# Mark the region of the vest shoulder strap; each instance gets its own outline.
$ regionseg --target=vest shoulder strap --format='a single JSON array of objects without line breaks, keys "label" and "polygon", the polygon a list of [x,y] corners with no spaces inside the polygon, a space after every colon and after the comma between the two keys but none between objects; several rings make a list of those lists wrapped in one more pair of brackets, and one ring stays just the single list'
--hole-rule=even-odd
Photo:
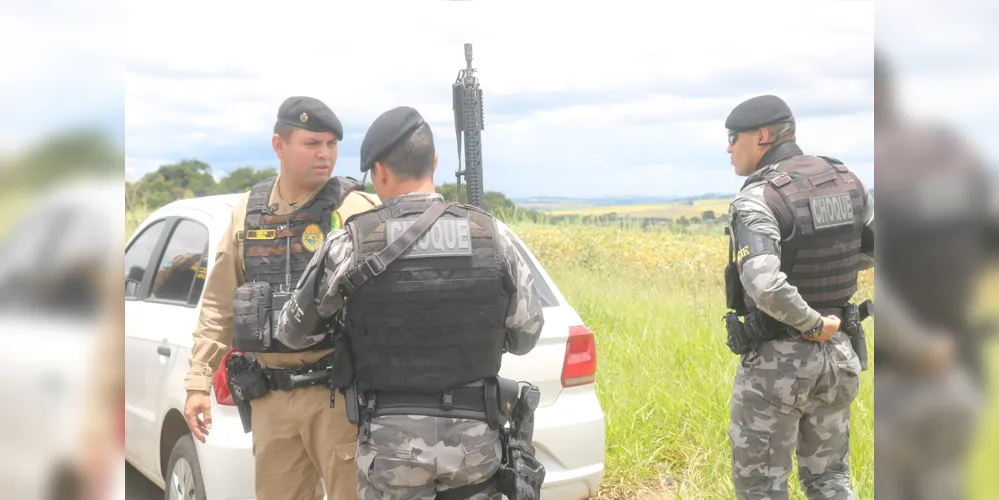
[{"label": "vest shoulder strap", "polygon": [[241,238],[247,230],[252,230],[260,228],[260,219],[262,214],[269,210],[268,205],[275,181],[277,177],[272,177],[261,181],[252,186],[248,199],[246,209],[244,225],[244,229],[236,237]]},{"label": "vest shoulder strap", "polygon": [[342,284],[345,294],[349,296],[366,283],[379,275],[393,262],[414,244],[440,217],[451,205],[445,202],[437,202],[432,205],[404,232],[397,238],[376,254],[370,256],[349,271]]},{"label": "vest shoulder strap", "polygon": [[314,202],[321,203],[324,205],[333,204],[334,208],[340,205],[345,198],[353,191],[361,190],[364,187],[357,181],[348,177],[335,176],[330,178],[314,199]]},{"label": "vest shoulder strap", "polygon": [[257,183],[251,188],[246,208],[247,214],[258,214],[267,210],[276,177],[271,177]]}]

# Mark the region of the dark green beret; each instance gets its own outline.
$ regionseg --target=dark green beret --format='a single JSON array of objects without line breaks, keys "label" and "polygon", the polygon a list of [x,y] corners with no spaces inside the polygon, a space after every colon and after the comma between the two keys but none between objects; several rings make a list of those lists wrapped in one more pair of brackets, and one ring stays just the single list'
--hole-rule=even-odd
[{"label": "dark green beret", "polygon": [[764,95],[751,98],[741,103],[732,110],[725,122],[725,127],[729,130],[738,132],[752,130],[771,124],[794,120],[791,110],[783,100],[773,95]]},{"label": "dark green beret", "polygon": [[374,121],[367,131],[362,141],[360,152],[360,172],[365,172],[373,168],[375,161],[380,161],[383,155],[390,151],[393,147],[401,141],[408,138],[424,121],[423,117],[413,108],[404,106],[399,106],[383,113]]},{"label": "dark green beret", "polygon": [[282,103],[278,111],[277,120],[282,123],[314,132],[333,132],[339,141],[343,139],[342,125],[337,117],[329,107],[321,101],[311,97],[295,96],[287,99]]}]

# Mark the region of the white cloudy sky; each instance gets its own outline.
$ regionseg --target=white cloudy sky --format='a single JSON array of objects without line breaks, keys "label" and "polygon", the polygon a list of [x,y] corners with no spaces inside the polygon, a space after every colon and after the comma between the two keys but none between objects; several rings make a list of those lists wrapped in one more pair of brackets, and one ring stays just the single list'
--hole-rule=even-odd
[{"label": "white cloudy sky", "polygon": [[[647,2],[592,3],[481,0],[474,2],[333,2],[319,0],[287,2],[282,9],[249,7],[246,2],[136,2],[129,5],[126,116],[128,168],[138,176],[168,161],[194,156],[222,170],[244,165],[275,165],[269,137],[277,106],[289,95],[312,95],[328,103],[346,126],[336,173],[359,177],[357,152],[366,127],[381,112],[397,105],[413,105],[432,123],[440,153],[437,182],[452,180],[456,154],[449,86],[464,64],[462,44],[471,41],[485,96],[484,166],[486,187],[517,196],[679,195],[732,190],[738,186],[725,153],[724,117],[740,100],[763,93],[781,94],[799,115],[799,139],[804,148],[847,160],[870,177],[873,10],[871,2],[835,2],[756,13],[741,3],[684,2],[682,13],[674,9],[651,13]],[[755,44],[748,40],[761,32],[761,22],[774,27]]]},{"label": "white cloudy sky", "polygon": [[[736,190],[741,183],[728,164],[723,123],[729,110],[745,98],[765,93],[781,95],[797,114],[799,143],[809,152],[842,158],[872,184],[872,44],[875,38],[888,49],[901,73],[906,104],[916,113],[955,119],[977,144],[988,144],[996,127],[994,91],[997,78],[982,68],[994,59],[996,8],[986,0],[931,1],[878,0],[878,23],[870,1],[767,2],[764,10],[749,2],[725,1],[680,2],[656,12],[652,2],[532,2],[523,0],[335,2],[303,0],[275,3],[128,0],[127,15],[111,0],[103,7],[65,0],[46,0],[38,3],[0,6],[0,46],[5,58],[32,67],[29,73],[5,71],[0,81],[6,115],[0,127],[0,147],[11,147],[62,121],[91,117],[125,138],[128,176],[138,177],[167,162],[194,157],[210,163],[218,174],[239,166],[277,166],[269,139],[277,106],[289,95],[312,95],[329,103],[347,128],[335,173],[359,177],[357,153],[366,128],[380,112],[398,105],[416,106],[433,125],[441,158],[436,181],[452,181],[456,158],[449,87],[464,64],[462,43],[472,41],[485,97],[486,128],[483,134],[486,187],[517,196],[687,195]],[[40,31],[49,35],[27,55],[14,40],[37,40]],[[62,58],[46,63],[45,48],[58,49]],[[125,46],[125,60],[108,48]],[[123,75],[127,86],[123,104],[119,82]],[[88,44],[71,34],[86,31]]]}]

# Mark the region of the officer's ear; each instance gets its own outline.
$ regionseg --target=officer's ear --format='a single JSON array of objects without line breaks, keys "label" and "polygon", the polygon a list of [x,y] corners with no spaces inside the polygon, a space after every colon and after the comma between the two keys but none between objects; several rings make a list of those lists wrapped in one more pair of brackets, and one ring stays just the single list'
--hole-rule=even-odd
[{"label": "officer's ear", "polygon": [[272,138],[272,147],[279,159],[283,160],[285,155],[283,147],[284,145],[283,141],[279,134],[275,133]]},{"label": "officer's ear", "polygon": [[435,151],[434,156],[434,160],[433,165],[431,171],[431,178],[435,172],[436,168],[438,164],[438,155]]},{"label": "officer's ear", "polygon": [[386,186],[389,182],[389,178],[390,172],[383,162],[375,161],[371,170],[372,172],[372,184],[377,185]]},{"label": "officer's ear", "polygon": [[770,142],[770,129],[764,127],[757,130],[757,144],[764,145]]}]

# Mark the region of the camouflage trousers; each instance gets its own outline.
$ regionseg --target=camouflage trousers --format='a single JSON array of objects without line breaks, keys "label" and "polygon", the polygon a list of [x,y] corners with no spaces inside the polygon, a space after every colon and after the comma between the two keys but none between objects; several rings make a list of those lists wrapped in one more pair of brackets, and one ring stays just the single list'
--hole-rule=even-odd
[{"label": "camouflage trousers", "polygon": [[845,333],[839,331],[832,339],[822,344],[800,339],[784,339],[767,342],[742,357],[735,379],[731,400],[729,434],[732,456],[732,476],[737,498],[741,500],[788,499],[788,479],[792,470],[792,455],[797,455],[799,479],[808,499],[855,499],[850,487],[849,462],[849,431],[850,407],[859,392],[860,362]]},{"label": "camouflage trousers", "polygon": [[982,405],[980,388],[975,385],[970,376],[961,366],[956,366],[939,375],[923,376],[902,373],[896,369],[878,367],[875,379],[875,497],[879,500],[958,500],[966,498],[964,490],[967,456]]},{"label": "camouflage trousers", "polygon": [[[433,500],[437,492],[484,481],[497,472],[501,463],[501,444],[498,430],[490,429],[487,423],[475,420],[419,416],[384,416],[372,419],[370,438],[365,444],[359,444],[355,460],[358,482],[358,495],[361,500]],[[502,500],[495,484],[468,500]]]}]

